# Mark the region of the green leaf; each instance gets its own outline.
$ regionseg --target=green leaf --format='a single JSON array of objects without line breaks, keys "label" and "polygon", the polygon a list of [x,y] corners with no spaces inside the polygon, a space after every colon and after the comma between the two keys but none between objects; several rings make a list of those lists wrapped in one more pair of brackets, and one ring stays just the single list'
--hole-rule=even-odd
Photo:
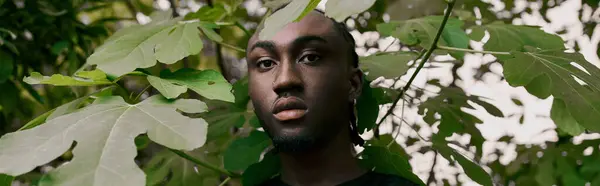
[{"label": "green leaf", "polygon": [[267,17],[264,23],[264,28],[260,31],[259,36],[259,40],[268,40],[274,36],[288,24],[292,22],[297,19],[301,19],[300,17],[310,3],[310,0],[294,0],[287,5],[283,8],[278,11]]},{"label": "green leaf", "polygon": [[249,123],[251,127],[256,128],[260,128],[262,127],[258,118],[255,114],[249,119]]},{"label": "green leaf", "polygon": [[493,185],[492,179],[488,173],[481,167],[475,163],[465,157],[461,154],[457,152],[453,149],[451,147],[447,146],[447,142],[438,138],[434,137],[432,141],[433,141],[433,147],[444,157],[451,162],[457,161],[461,166],[466,174],[474,181],[480,184],[485,186],[489,186]]},{"label": "green leaf", "polygon": [[421,185],[425,185],[421,179],[412,172],[412,169],[407,159],[398,154],[394,154],[384,147],[374,146],[366,146],[362,153],[363,158],[362,162],[366,164],[375,168],[374,170],[381,173],[397,175],[412,181]]},{"label": "green leaf", "polygon": [[248,76],[245,76],[245,77],[237,81],[233,84],[233,92],[235,99],[235,103],[238,107],[242,108],[246,108],[250,99],[248,92]]},{"label": "green leaf", "polygon": [[[418,44],[424,48],[429,48],[432,44],[433,41],[442,22],[443,18],[442,16],[429,16],[420,18],[401,21],[392,21],[388,23],[377,24],[377,29],[383,36],[392,36],[399,39],[403,43],[407,45],[414,45]],[[463,22],[455,18],[449,18],[445,26],[438,44],[441,45],[459,48],[468,48],[469,38],[461,27],[463,26]],[[460,59],[462,58],[464,54],[460,52],[452,52],[453,57]]]},{"label": "green leaf", "polygon": [[391,153],[399,155],[404,158],[406,159],[410,159],[410,157],[400,145],[395,141],[394,137],[390,134],[380,135],[379,139],[374,138],[366,142],[368,144],[373,146],[386,147],[391,143],[391,144],[388,149]]},{"label": "green leaf", "polygon": [[90,96],[86,96],[79,98],[67,103],[60,106],[55,109],[46,119],[47,120],[51,120],[58,117],[72,112],[78,109],[82,102],[83,102]]},{"label": "green leaf", "polygon": [[280,157],[277,155],[272,154],[274,153],[268,152],[261,161],[250,166],[245,170],[242,176],[242,185],[247,186],[256,186],[270,179],[279,173],[281,166]]},{"label": "green leaf", "polygon": [[[512,86],[532,86],[533,83],[537,87],[547,87],[555,99],[560,99],[565,102],[566,110],[570,113],[577,123],[586,128],[596,132],[600,131],[600,97],[600,69],[585,60],[581,54],[577,53],[567,53],[560,51],[544,51],[533,49],[528,52],[512,52],[514,58],[505,61],[503,65],[504,69],[504,75],[508,83]],[[542,84],[534,79],[546,76],[549,80],[546,84]],[[536,94],[530,91],[534,95],[542,98],[547,95]],[[575,77],[585,83],[585,85],[578,83]],[[574,64],[586,70],[584,71],[573,65]],[[565,121],[554,121],[561,124]]]},{"label": "green leaf", "polygon": [[12,75],[14,67],[14,61],[13,56],[1,50],[0,51],[0,83],[4,83]]},{"label": "green leaf", "polygon": [[174,84],[167,80],[154,76],[147,76],[147,79],[150,84],[151,85],[158,90],[161,94],[167,98],[172,99],[177,97],[181,94],[187,92],[187,87]]},{"label": "green leaf", "polygon": [[12,184],[13,179],[14,181],[14,177],[12,176],[7,175],[3,174],[0,174],[0,186],[11,186]]},{"label": "green leaf", "polygon": [[176,26],[170,30],[166,36],[164,36],[165,41],[158,41],[154,49],[155,55],[157,60],[162,62],[166,64],[171,64],[180,60],[187,56],[192,55],[198,54],[203,47],[203,43],[199,35],[198,28],[201,25],[198,22],[194,23],[181,24]]},{"label": "green leaf", "polygon": [[342,22],[348,17],[354,14],[361,13],[368,9],[374,4],[376,0],[328,0],[325,6],[325,15],[334,19],[338,22]]},{"label": "green leaf", "polygon": [[64,76],[60,74],[55,74],[49,77],[41,74],[37,72],[33,72],[29,77],[24,77],[23,81],[29,84],[48,84],[58,86],[86,86],[103,85],[112,84],[112,82],[107,79],[105,74],[101,71],[96,69],[92,71],[81,71],[77,73],[72,77],[68,76]]},{"label": "green leaf", "polygon": [[[495,23],[474,27],[477,31],[477,35],[481,35],[482,30],[486,30],[489,32],[490,36],[489,40],[484,44],[484,49],[488,51],[499,51],[503,52],[518,51],[522,51],[526,45],[542,49],[564,49],[564,42],[559,36],[547,33],[537,27],[512,25],[506,24],[499,22],[493,22]],[[502,57],[501,55],[496,57]]]},{"label": "green leaf", "polygon": [[210,39],[216,42],[222,42],[223,40],[223,38],[211,28],[205,25],[200,25],[200,28],[204,34],[205,35]]},{"label": "green leaf", "polygon": [[173,20],[154,22],[144,25],[137,25],[122,29],[114,34],[88,58],[87,64],[94,65],[108,74],[116,76],[120,76],[139,68],[147,68],[156,65],[157,60],[165,64],[172,64],[189,55],[198,54],[202,48],[202,43],[199,37],[198,22],[187,22],[181,23],[178,18]]},{"label": "green leaf", "polygon": [[51,48],[51,52],[56,55],[62,54],[61,53],[61,52],[68,49],[70,45],[70,43],[69,42],[65,40],[62,40],[54,44]]},{"label": "green leaf", "polygon": [[571,113],[567,110],[565,102],[560,99],[557,98],[553,100],[553,103],[550,115],[551,119],[555,122],[556,126],[561,130],[567,133],[572,136],[576,136],[584,132],[585,128],[578,124],[576,120],[572,117]]},{"label": "green leaf", "polygon": [[[144,167],[144,171],[146,174],[146,185],[186,186],[191,185],[217,185],[221,182],[219,173],[204,167],[195,165],[188,160],[180,157],[169,150],[165,150],[156,154]],[[222,167],[222,155],[225,149],[231,140],[231,136],[224,136],[224,137],[214,140],[209,141],[202,147],[186,153],[203,162],[208,163],[216,167]]]},{"label": "green leaf", "polygon": [[209,123],[208,132],[208,138],[209,140],[220,136],[229,132],[232,127],[236,126],[241,127],[246,122],[245,116],[247,113],[245,108],[240,108],[231,103],[223,103],[220,107],[213,109],[206,113],[201,116],[203,118]]},{"label": "green leaf", "polygon": [[540,185],[554,185],[555,183],[554,175],[554,171],[556,168],[553,164],[554,160],[552,159],[545,158],[541,160],[537,169],[537,173],[535,175],[535,179],[539,184]]},{"label": "green leaf", "polygon": [[[76,139],[77,143],[73,151],[74,157],[70,163],[62,165],[48,174],[47,180],[49,185],[62,185],[67,183],[77,185],[145,185],[145,176],[133,160],[136,155],[136,150],[133,139],[143,133],[147,133],[150,139],[169,148],[190,150],[202,146],[206,139],[206,122],[202,119],[187,118],[174,110],[183,106],[174,102],[170,104],[162,102],[156,96],[147,99],[140,103],[133,105],[125,103],[121,97],[102,97],[96,100],[94,104],[86,107],[77,112],[58,117],[32,129],[7,134],[0,138],[0,148],[5,150],[0,151],[0,162],[6,162],[0,165],[0,172],[15,176],[28,172],[40,165],[46,164],[70,148]],[[200,101],[194,100],[193,102],[200,103]]]},{"label": "green leaf", "polygon": [[259,161],[261,153],[268,147],[271,141],[267,134],[263,132],[257,131],[252,131],[248,137],[238,139],[233,142],[225,152],[224,157],[224,168],[230,171],[234,171],[245,170],[249,166]]},{"label": "green leaf", "polygon": [[185,20],[190,20],[197,19],[201,21],[211,22],[215,22],[220,20],[224,18],[227,14],[227,12],[222,4],[217,3],[212,6],[203,6],[197,11],[193,13],[190,13],[185,16]]},{"label": "green leaf", "polygon": [[[174,85],[172,86],[183,86],[188,88],[206,98],[214,100],[220,100],[228,102],[234,102],[235,99],[231,91],[233,86],[228,82],[225,79],[219,72],[212,70],[198,70],[187,68],[183,68],[185,69],[180,69],[174,72],[170,72],[169,70],[165,70],[161,72],[161,79]],[[152,85],[156,87],[153,83]]]},{"label": "green leaf", "polygon": [[370,84],[367,80],[363,81],[362,92],[360,96],[357,100],[356,106],[357,112],[357,125],[359,133],[363,133],[371,129],[375,126],[376,122],[379,112],[379,105],[373,91],[375,90],[368,85]]},{"label": "green leaf", "polygon": [[360,67],[363,71],[367,72],[366,80],[372,81],[379,77],[392,78],[400,76],[404,74],[409,69],[408,62],[415,59],[417,57],[414,53],[404,52],[395,52],[391,53],[383,53],[375,54],[368,56],[360,58]]},{"label": "green leaf", "polygon": [[10,113],[19,107],[17,107],[18,101],[20,100],[19,91],[18,89],[12,81],[7,81],[3,83],[0,83],[0,95],[0,106],[2,106],[2,111],[5,113]]},{"label": "green leaf", "polygon": [[481,99],[476,99],[476,98],[474,99],[469,99],[472,101],[481,106],[490,114],[497,117],[504,117],[504,115],[502,111],[500,110],[495,106],[494,105],[487,102]]}]

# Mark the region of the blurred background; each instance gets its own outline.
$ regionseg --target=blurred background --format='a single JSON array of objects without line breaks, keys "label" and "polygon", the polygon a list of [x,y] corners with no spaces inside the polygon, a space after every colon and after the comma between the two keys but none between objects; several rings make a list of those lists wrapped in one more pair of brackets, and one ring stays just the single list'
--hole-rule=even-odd
[{"label": "blurred background", "polygon": [[[412,90],[408,92],[403,117],[390,117],[381,127],[381,132],[399,136],[397,141],[411,157],[410,162],[415,173],[429,185],[477,185],[464,174],[461,168],[451,163],[430,149],[427,141],[433,132],[437,132],[437,124],[427,124],[418,112],[418,104],[441,93],[440,87],[459,87],[467,95],[481,96],[501,110],[504,117],[492,116],[481,105],[471,109],[462,108],[464,112],[472,114],[483,121],[477,127],[485,139],[482,156],[477,157],[469,134],[455,134],[450,138],[462,153],[474,159],[488,171],[492,173],[494,180],[505,185],[564,185],[554,179],[566,179],[574,185],[600,184],[600,134],[583,134],[573,137],[556,130],[553,121],[549,118],[552,97],[542,100],[531,95],[522,87],[516,88],[509,86],[502,76],[502,67],[493,56],[481,54],[466,54],[464,60],[457,60],[445,55],[437,55],[417,77]],[[94,90],[87,87],[70,88],[47,85],[30,86],[22,80],[33,71],[48,75],[58,73],[69,76],[84,65],[85,59],[113,33],[120,28],[151,22],[151,12],[173,9],[172,16],[182,16],[222,0],[0,0],[0,116],[0,136],[18,129],[37,116]],[[573,51],[582,53],[588,61],[599,67],[600,17],[599,1],[595,0],[459,0],[453,14],[469,24],[479,24],[500,21],[509,24],[539,26],[546,32],[558,34],[566,41],[565,45]],[[432,15],[442,15],[447,3],[441,0],[379,0],[368,11],[348,18],[345,22],[357,42],[356,52],[360,55],[365,56],[382,51],[395,51],[409,49],[392,37],[381,37],[375,30],[376,24],[393,20],[403,20]],[[247,69],[243,54],[210,42],[206,37],[202,53],[190,57],[174,65],[153,67],[150,71],[156,73],[165,68],[177,69],[183,67],[220,70],[231,83],[243,78]],[[234,15],[228,21],[240,22],[249,32],[253,33],[267,11],[264,4],[272,1],[248,0],[235,9]],[[244,48],[251,33],[235,27],[223,27],[219,32],[227,44]],[[12,185],[34,185],[41,174],[70,159],[68,153],[50,164],[18,178]],[[377,79],[371,86],[402,87],[415,69],[411,70],[397,82],[389,79]],[[143,79],[134,77],[125,81],[126,88],[139,93],[147,86]],[[156,152],[149,148],[140,152],[136,160],[144,163]],[[544,157],[550,154],[564,157],[566,163],[544,163]],[[552,170],[563,171],[575,176],[554,178]],[[471,48],[481,50],[487,36],[480,42],[470,41]],[[383,105],[379,116],[385,115],[387,105]],[[362,138],[371,138],[374,134],[367,132]],[[319,7],[323,8],[326,0],[322,0]],[[399,106],[394,113],[402,112]]]}]

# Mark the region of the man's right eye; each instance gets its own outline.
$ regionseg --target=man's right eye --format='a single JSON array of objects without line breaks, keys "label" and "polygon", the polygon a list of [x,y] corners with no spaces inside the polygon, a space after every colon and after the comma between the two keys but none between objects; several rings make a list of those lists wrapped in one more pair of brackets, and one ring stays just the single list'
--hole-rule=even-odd
[{"label": "man's right eye", "polygon": [[258,68],[263,69],[270,69],[274,67],[275,66],[275,62],[272,60],[268,60],[268,59],[266,60],[259,60],[257,63]]}]

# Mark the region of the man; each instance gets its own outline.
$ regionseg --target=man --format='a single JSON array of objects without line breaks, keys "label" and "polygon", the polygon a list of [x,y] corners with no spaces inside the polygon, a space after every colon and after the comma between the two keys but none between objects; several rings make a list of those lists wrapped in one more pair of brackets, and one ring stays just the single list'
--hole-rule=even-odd
[{"label": "man", "polygon": [[269,40],[258,40],[258,31],[249,41],[247,54],[250,97],[262,126],[271,138],[281,160],[282,166],[281,174],[262,184],[271,186],[288,185],[417,185],[401,177],[371,172],[359,166],[358,160],[352,152],[353,143],[361,146],[363,142],[356,130],[356,119],[354,115],[354,103],[360,94],[363,81],[363,74],[358,68],[358,57],[354,50],[355,45],[353,39],[344,26],[325,16],[322,12],[312,11],[299,22],[290,23]]}]

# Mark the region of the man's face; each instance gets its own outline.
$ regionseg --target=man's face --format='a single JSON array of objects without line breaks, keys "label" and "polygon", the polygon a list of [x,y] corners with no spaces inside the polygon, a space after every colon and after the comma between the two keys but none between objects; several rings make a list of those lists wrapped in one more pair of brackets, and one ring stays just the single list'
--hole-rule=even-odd
[{"label": "man's face", "polygon": [[299,22],[289,24],[268,40],[260,41],[256,35],[250,40],[247,55],[249,83],[249,93],[257,115],[263,127],[271,137],[276,147],[284,151],[299,151],[311,148],[318,144],[322,144],[341,130],[349,125],[349,103],[361,85],[360,72],[351,66],[348,51],[348,45],[341,35],[334,28],[332,21],[320,13],[312,11]]}]

